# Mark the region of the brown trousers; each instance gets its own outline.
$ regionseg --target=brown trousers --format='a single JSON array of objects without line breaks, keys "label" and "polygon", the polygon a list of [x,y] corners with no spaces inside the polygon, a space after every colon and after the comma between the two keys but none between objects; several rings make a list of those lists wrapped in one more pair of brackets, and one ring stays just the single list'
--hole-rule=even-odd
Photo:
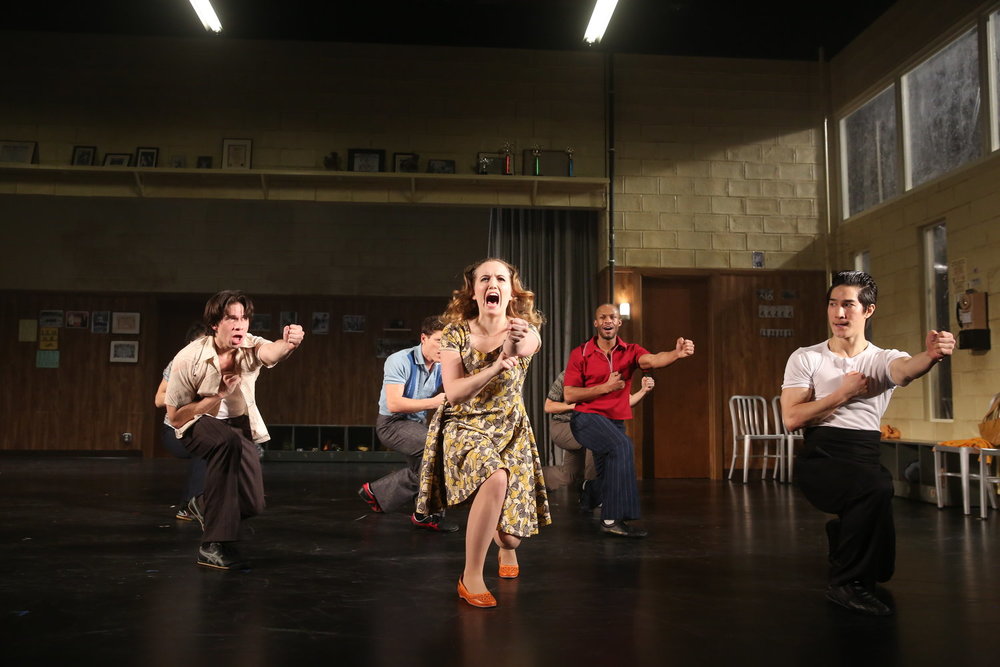
[{"label": "brown trousers", "polygon": [[204,415],[196,421],[181,440],[185,448],[194,456],[204,459],[207,466],[204,491],[198,502],[205,519],[205,527],[201,542],[229,542],[237,540],[241,520],[261,513],[265,505],[260,461],[257,447],[250,438],[249,418],[245,416],[221,420]]},{"label": "brown trousers", "polygon": [[597,477],[592,453],[583,447],[574,439],[569,422],[561,422],[549,420],[550,438],[555,445],[563,450],[563,463],[558,466],[543,466],[543,475],[546,487],[551,490],[555,490],[567,485],[576,485],[584,479],[593,481]]}]

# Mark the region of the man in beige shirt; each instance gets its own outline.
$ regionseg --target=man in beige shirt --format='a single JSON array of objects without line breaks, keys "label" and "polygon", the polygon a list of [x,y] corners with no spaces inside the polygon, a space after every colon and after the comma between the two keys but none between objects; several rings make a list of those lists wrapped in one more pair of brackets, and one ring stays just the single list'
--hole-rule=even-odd
[{"label": "man in beige shirt", "polygon": [[204,493],[190,501],[189,510],[201,523],[204,530],[197,564],[220,569],[246,569],[247,565],[235,547],[241,520],[259,514],[264,508],[262,476],[256,443],[268,441],[268,433],[255,402],[255,382],[262,366],[270,368],[290,355],[302,342],[304,335],[301,326],[294,324],[284,327],[281,340],[272,342],[247,332],[254,308],[251,299],[241,291],[225,290],[211,297],[205,305],[204,322],[210,333],[189,343],[174,358],[165,398],[168,421],[187,450],[208,462]]}]

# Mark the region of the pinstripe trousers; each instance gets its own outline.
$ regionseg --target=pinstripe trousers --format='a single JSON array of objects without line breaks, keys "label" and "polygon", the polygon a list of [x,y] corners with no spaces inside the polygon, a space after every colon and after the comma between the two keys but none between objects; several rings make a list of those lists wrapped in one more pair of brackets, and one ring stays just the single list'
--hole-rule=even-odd
[{"label": "pinstripe trousers", "polygon": [[599,414],[574,412],[570,424],[574,438],[584,447],[592,451],[597,475],[597,496],[602,502],[602,520],[631,520],[640,518],[640,509],[637,478],[635,473],[633,443],[626,434],[623,420],[613,420]]}]

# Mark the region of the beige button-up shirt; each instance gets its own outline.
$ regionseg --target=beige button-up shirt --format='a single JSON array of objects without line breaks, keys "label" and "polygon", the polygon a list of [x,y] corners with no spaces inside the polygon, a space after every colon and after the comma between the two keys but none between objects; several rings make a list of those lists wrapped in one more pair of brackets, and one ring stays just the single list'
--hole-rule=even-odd
[{"label": "beige button-up shirt", "polygon": [[[217,394],[222,382],[218,355],[211,336],[205,336],[190,343],[177,354],[173,360],[164,403],[177,408]],[[264,442],[270,438],[255,401],[255,382],[261,368],[265,366],[258,354],[259,346],[269,343],[269,340],[247,333],[236,355],[236,367],[242,379],[236,391],[229,395],[226,399],[230,417],[248,415],[254,442]],[[198,415],[175,431],[179,439],[202,415]]]}]

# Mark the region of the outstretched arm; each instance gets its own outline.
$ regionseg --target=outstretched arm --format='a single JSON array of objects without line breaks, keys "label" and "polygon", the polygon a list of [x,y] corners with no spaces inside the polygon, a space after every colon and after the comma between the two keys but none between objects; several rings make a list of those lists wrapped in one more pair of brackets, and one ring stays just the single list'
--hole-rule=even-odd
[{"label": "outstretched arm", "polygon": [[640,387],[636,392],[631,394],[629,402],[630,407],[633,407],[641,401],[648,392],[652,391],[655,385],[655,380],[649,376],[645,376],[641,378]]},{"label": "outstretched arm", "polygon": [[950,332],[930,330],[925,339],[925,350],[915,356],[897,359],[890,363],[889,368],[890,377],[899,386],[906,386],[911,382],[927,373],[941,359],[952,354],[955,346],[954,336]]},{"label": "outstretched arm", "polygon": [[694,341],[681,337],[677,339],[674,350],[660,352],[655,354],[646,354],[639,357],[638,362],[639,367],[646,370],[665,367],[680,359],[694,355]]},{"label": "outstretched arm", "polygon": [[265,365],[270,366],[278,363],[288,357],[293,351],[299,347],[304,337],[304,332],[301,325],[295,324],[284,326],[282,340],[276,341],[259,346],[258,353],[259,358]]}]

